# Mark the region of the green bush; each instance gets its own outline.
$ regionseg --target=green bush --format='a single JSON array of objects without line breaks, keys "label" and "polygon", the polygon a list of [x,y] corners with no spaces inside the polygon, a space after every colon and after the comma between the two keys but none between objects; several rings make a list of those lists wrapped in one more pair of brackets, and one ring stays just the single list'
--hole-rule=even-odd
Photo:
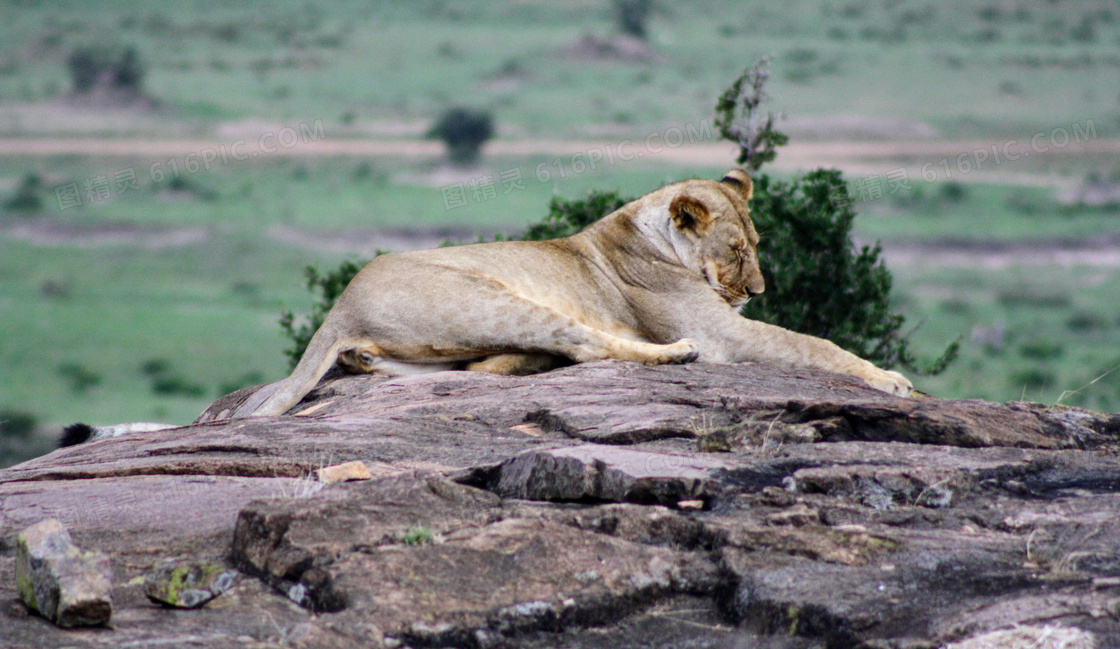
[{"label": "green bush", "polygon": [[647,34],[647,22],[653,8],[652,0],[614,0],[617,26],[622,33],[643,40]]},{"label": "green bush", "polygon": [[70,73],[74,94],[87,94],[100,87],[107,88],[132,94],[139,94],[142,90],[145,69],[134,47],[81,46],[72,51],[67,60],[67,66]]},{"label": "green bush", "polygon": [[1062,357],[1064,350],[1062,345],[1047,341],[1040,340],[1025,343],[1020,346],[1020,355],[1025,358],[1041,361],[1046,361],[1055,360]]},{"label": "green bush", "polygon": [[169,396],[180,396],[190,398],[198,398],[203,397],[206,393],[206,389],[201,385],[191,382],[187,379],[178,375],[161,375],[153,379],[152,384],[152,392],[158,395]]},{"label": "green bush", "polygon": [[145,375],[151,377],[156,377],[170,372],[170,361],[163,359],[150,359],[141,364],[140,371]]},{"label": "green bush", "polygon": [[414,546],[430,544],[435,540],[435,534],[432,529],[424,525],[409,527],[402,538],[402,542],[406,545]]},{"label": "green bush", "polygon": [[76,394],[81,394],[98,385],[101,381],[101,376],[85,367],[77,363],[69,362],[64,362],[57,366],[56,370],[59,376],[68,381],[71,391]]},{"label": "green bush", "polygon": [[967,198],[968,190],[966,186],[959,182],[955,181],[950,181],[941,185],[938,193],[941,201],[946,204],[952,205],[960,203]]},{"label": "green bush", "polygon": [[489,112],[462,107],[454,107],[445,112],[428,133],[428,137],[442,139],[447,147],[450,160],[457,165],[468,166],[476,162],[480,154],[482,145],[494,135],[493,120]]},{"label": "green bush", "polygon": [[8,409],[0,410],[0,437],[12,437],[24,439],[30,436],[34,431],[37,425],[37,420],[35,416],[25,412]]},{"label": "green bush", "polygon": [[151,359],[141,364],[140,369],[151,381],[151,389],[154,394],[165,396],[180,396],[190,398],[198,398],[205,395],[206,389],[201,385],[193,382],[180,375],[172,373],[171,363],[165,359]]},{"label": "green bush", "polygon": [[145,70],[137,52],[134,47],[126,47],[112,67],[112,84],[116,88],[136,93],[141,92]]},{"label": "green bush", "polygon": [[34,172],[29,172],[23,176],[15,192],[3,205],[5,210],[26,213],[32,213],[40,211],[43,206],[42,194],[44,189],[41,176]]},{"label": "green bush", "polygon": [[1073,303],[1070,294],[1056,292],[1048,293],[1039,292],[1028,287],[1016,287],[1000,291],[997,297],[997,302],[1002,306],[1010,308],[1031,308],[1066,309]]},{"label": "green bush", "polygon": [[1029,390],[1039,390],[1052,388],[1056,385],[1057,379],[1053,373],[1036,368],[1031,368],[1013,373],[1010,378],[1013,385],[1021,386]]},{"label": "green bush", "polygon": [[91,47],[79,47],[71,53],[67,61],[68,68],[70,73],[74,92],[78,94],[83,94],[91,91],[97,86],[106,65],[106,56],[102,49]]},{"label": "green bush", "polygon": [[1095,313],[1087,311],[1077,311],[1067,319],[1066,324],[1067,328],[1076,332],[1089,332],[1104,329],[1108,327],[1106,319]]}]

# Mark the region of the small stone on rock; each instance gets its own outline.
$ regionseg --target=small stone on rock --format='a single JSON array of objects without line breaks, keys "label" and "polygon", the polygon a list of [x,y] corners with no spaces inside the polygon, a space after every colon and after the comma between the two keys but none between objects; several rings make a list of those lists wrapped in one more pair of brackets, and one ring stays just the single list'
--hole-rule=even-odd
[{"label": "small stone on rock", "polygon": [[56,519],[47,519],[23,530],[18,537],[16,573],[17,587],[20,598],[28,608],[56,624],[65,627],[102,625],[108,623],[112,613],[111,590],[111,571],[108,557],[97,551],[83,552],[73,544],[68,530]]},{"label": "small stone on rock", "polygon": [[234,582],[237,573],[218,564],[206,563],[179,562],[166,565],[145,576],[144,586],[146,595],[151,601],[167,606],[178,608],[197,608],[212,600],[230,588]]},{"label": "small stone on rock", "polygon": [[361,461],[354,461],[323,468],[317,470],[317,474],[320,481],[326,483],[333,483],[346,481],[369,480],[372,476],[365,464]]}]

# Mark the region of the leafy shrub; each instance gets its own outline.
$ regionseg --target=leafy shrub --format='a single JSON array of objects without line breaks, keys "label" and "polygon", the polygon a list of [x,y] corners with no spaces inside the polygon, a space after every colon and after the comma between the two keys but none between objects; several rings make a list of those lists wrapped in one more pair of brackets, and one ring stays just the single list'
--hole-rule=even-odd
[{"label": "leafy shrub", "polygon": [[28,172],[23,177],[15,192],[3,205],[4,209],[8,211],[31,213],[40,211],[43,206],[43,184],[41,176],[34,172]]},{"label": "leafy shrub", "polygon": [[153,191],[163,193],[168,196],[173,196],[177,198],[197,198],[204,201],[212,201],[218,198],[217,191],[201,184],[185,175],[171,175],[165,180],[151,186]]},{"label": "leafy shrub", "polygon": [[449,157],[453,163],[467,167],[477,161],[483,144],[493,136],[493,119],[489,112],[462,107],[454,107],[445,112],[428,133],[428,137],[433,137],[443,140],[448,149]]},{"label": "leafy shrub", "polygon": [[39,290],[40,296],[48,299],[59,300],[68,298],[71,293],[71,288],[69,282],[53,279],[46,279],[41,284]]},{"label": "leafy shrub", "polygon": [[653,8],[652,0],[615,0],[614,4],[617,26],[622,33],[640,39],[644,39],[648,33],[646,24]]},{"label": "leafy shrub", "polygon": [[135,47],[115,48],[100,46],[82,46],[75,49],[67,59],[67,66],[70,73],[74,94],[87,94],[98,88],[106,88],[136,94],[141,92],[145,70]]},{"label": "leafy shrub", "polygon": [[968,190],[966,186],[959,182],[955,181],[950,181],[945,183],[940,187],[939,196],[942,202],[948,204],[958,204],[967,198],[968,194]]},{"label": "leafy shrub", "polygon": [[206,392],[205,388],[201,385],[191,382],[187,379],[178,375],[162,375],[153,379],[152,384],[152,391],[156,394],[166,396],[182,396],[192,398],[198,398],[204,396]]},{"label": "leafy shrub", "polygon": [[1035,341],[1024,343],[1020,348],[1020,355],[1025,358],[1042,361],[1054,360],[1060,358],[1064,352],[1062,345],[1047,341]]},{"label": "leafy shrub", "polygon": [[114,87],[131,92],[138,93],[142,90],[142,84],[145,70],[137,52],[134,47],[126,47],[112,68],[112,83]]},{"label": "leafy shrub", "polygon": [[206,389],[201,385],[190,381],[180,375],[172,373],[171,363],[164,359],[150,359],[142,364],[140,368],[142,373],[149,377],[151,381],[151,389],[154,394],[165,396],[181,396],[191,398],[203,397],[206,393]]},{"label": "leafy shrub", "polygon": [[435,539],[435,534],[432,529],[424,525],[411,527],[407,530],[402,538],[403,544],[414,546],[431,544]]},{"label": "leafy shrub", "polygon": [[1077,332],[1088,332],[1107,328],[1108,324],[1106,320],[1097,314],[1086,311],[1078,311],[1068,318],[1066,322],[1067,329]]},{"label": "leafy shrub", "polygon": [[997,300],[1000,305],[1007,307],[1046,308],[1060,309],[1069,307],[1073,301],[1069,294],[1061,293],[1043,293],[1026,287],[1003,290],[998,294]]},{"label": "leafy shrub", "polygon": [[947,313],[956,314],[969,314],[972,310],[972,304],[967,299],[959,297],[951,297],[941,302],[939,306],[940,310]]},{"label": "leafy shrub", "polygon": [[1008,209],[1025,216],[1032,216],[1040,213],[1048,208],[1047,200],[1036,193],[1019,189],[1015,191],[1006,199],[1005,204]]},{"label": "leafy shrub", "polygon": [[77,363],[70,362],[60,363],[56,370],[59,376],[68,381],[72,392],[76,394],[81,394],[86,392],[100,383],[102,377],[94,372]]},{"label": "leafy shrub", "polygon": [[1085,15],[1076,27],[1071,29],[1070,34],[1071,39],[1078,43],[1086,44],[1095,42],[1097,37],[1094,25],[1094,18],[1090,15]]},{"label": "leafy shrub", "polygon": [[82,94],[92,91],[99,82],[105,66],[105,54],[103,50],[91,47],[79,47],[72,52],[67,61],[68,68],[70,73],[74,92],[78,94]]},{"label": "leafy shrub", "polygon": [[0,437],[14,437],[23,439],[29,437],[34,431],[37,425],[37,418],[33,415],[25,412],[9,409],[0,410]]},{"label": "leafy shrub", "polygon": [[1010,378],[1013,384],[1017,386],[1021,386],[1027,389],[1039,390],[1053,387],[1057,382],[1056,378],[1052,373],[1036,368],[1030,368],[1012,374]]},{"label": "leafy shrub", "polygon": [[150,377],[156,377],[167,373],[170,369],[170,362],[165,359],[151,359],[141,364],[140,369],[143,374]]}]

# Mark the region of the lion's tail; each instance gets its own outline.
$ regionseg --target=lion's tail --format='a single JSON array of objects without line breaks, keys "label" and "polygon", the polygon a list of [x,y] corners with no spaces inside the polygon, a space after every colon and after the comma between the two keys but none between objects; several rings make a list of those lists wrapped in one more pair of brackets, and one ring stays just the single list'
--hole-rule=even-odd
[{"label": "lion's tail", "polygon": [[290,376],[276,384],[262,388],[255,393],[233,413],[232,418],[240,418],[254,416],[279,416],[295,405],[307,395],[334,364],[340,351],[346,342],[336,331],[327,327],[321,327],[312,338],[300,360]]}]

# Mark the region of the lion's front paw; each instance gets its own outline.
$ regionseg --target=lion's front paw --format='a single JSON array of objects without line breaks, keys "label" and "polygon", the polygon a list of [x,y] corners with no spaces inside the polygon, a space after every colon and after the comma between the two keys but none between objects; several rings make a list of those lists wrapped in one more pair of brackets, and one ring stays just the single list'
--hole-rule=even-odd
[{"label": "lion's front paw", "polygon": [[870,386],[878,390],[894,395],[905,397],[909,396],[913,390],[913,386],[911,382],[899,372],[884,370],[872,366],[872,370],[861,376]]},{"label": "lion's front paw", "polygon": [[691,339],[683,339],[675,343],[666,346],[669,350],[662,363],[673,363],[677,364],[695,362],[699,357],[699,347],[697,343]]}]

